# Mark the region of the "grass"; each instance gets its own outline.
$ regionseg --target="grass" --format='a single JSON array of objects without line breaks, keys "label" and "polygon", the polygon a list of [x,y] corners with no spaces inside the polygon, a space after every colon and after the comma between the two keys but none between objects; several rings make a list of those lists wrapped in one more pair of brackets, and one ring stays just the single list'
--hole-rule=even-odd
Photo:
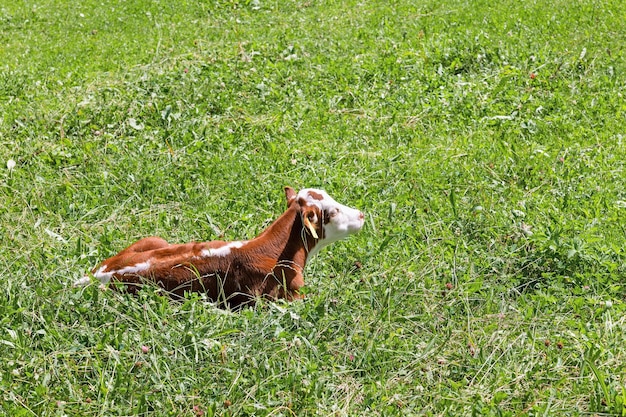
[{"label": "grass", "polygon": [[[387,2],[281,1],[151,2],[46,0],[0,4],[0,237],[0,288],[0,411],[8,416],[206,415],[408,415],[453,416],[626,415],[625,195],[625,16],[620,1],[538,2]],[[267,303],[239,313],[222,312],[196,295],[179,304],[146,289],[137,297],[70,285],[80,275],[140,237],[157,234],[171,241],[252,238],[284,210],[282,186],[324,188],[340,202],[362,209],[367,215],[365,231],[325,250],[306,268],[307,300],[293,303]]]}]

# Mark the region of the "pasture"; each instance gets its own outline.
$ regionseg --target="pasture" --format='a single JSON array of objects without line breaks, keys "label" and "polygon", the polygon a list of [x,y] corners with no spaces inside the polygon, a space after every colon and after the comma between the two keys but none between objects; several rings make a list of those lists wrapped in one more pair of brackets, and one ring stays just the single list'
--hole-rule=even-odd
[{"label": "pasture", "polygon": [[[461,416],[626,416],[626,50],[626,13],[621,1],[422,1],[150,0],[0,1],[0,414],[10,416]],[[306,266],[305,301],[269,303],[236,313],[220,310],[197,294],[175,303],[149,286],[137,296],[70,285],[98,263],[141,237],[158,235],[171,242],[252,239],[285,210],[283,186],[325,188],[336,200],[366,213],[363,231],[327,248]]]}]

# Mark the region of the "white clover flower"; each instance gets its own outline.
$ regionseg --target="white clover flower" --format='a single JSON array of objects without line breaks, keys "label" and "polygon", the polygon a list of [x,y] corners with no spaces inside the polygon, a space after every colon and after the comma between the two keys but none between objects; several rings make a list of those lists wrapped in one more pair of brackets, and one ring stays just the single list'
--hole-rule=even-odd
[{"label": "white clover flower", "polygon": [[16,164],[16,162],[12,159],[10,159],[6,162],[6,166],[9,171],[11,171],[15,168]]}]

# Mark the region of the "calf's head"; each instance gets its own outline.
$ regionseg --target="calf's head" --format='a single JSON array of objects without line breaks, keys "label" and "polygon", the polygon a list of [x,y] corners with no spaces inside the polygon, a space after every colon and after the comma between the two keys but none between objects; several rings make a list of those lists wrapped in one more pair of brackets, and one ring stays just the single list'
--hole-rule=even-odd
[{"label": "calf's head", "polygon": [[285,191],[289,207],[295,203],[299,208],[307,239],[313,239],[309,255],[315,254],[322,248],[333,242],[337,241],[357,232],[364,226],[364,216],[361,211],[338,203],[323,190],[309,188],[300,190],[297,194],[292,188],[286,186]]}]

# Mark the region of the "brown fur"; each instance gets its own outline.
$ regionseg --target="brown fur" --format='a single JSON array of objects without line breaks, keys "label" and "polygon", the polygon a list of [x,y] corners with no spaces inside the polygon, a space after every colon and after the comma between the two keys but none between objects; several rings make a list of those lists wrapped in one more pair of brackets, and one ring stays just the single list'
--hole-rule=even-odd
[{"label": "brown fur", "polygon": [[228,256],[202,256],[201,251],[208,249],[217,249],[229,243],[224,241],[196,242],[184,244],[170,244],[158,237],[144,238],[131,245],[116,255],[106,260],[91,272],[95,273],[105,265],[105,271],[118,271],[150,260],[150,266],[143,271],[122,274],[116,273],[111,276],[113,281],[124,283],[129,291],[134,292],[145,282],[153,282],[172,294],[180,296],[189,291],[206,293],[208,297],[221,305],[236,308],[253,303],[258,296],[273,299],[284,298],[288,300],[302,298],[299,290],[304,284],[303,270],[306,264],[308,253],[317,242],[303,224],[302,217],[312,213],[317,214],[318,222],[315,226],[319,236],[323,237],[322,215],[317,207],[308,207],[295,199],[295,191],[287,186],[284,191],[288,202],[288,209],[256,238],[245,243],[241,248],[231,247]]}]

